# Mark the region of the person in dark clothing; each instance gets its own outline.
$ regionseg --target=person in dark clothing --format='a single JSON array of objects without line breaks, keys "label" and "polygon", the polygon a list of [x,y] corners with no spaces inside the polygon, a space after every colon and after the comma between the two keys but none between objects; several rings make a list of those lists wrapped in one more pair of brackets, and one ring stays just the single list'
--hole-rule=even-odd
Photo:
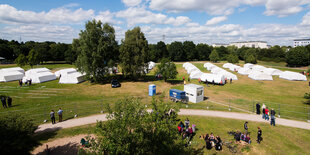
[{"label": "person in dark clothing", "polygon": [[6,102],[6,98],[3,96],[2,95],[1,101],[4,108],[7,108]]},{"label": "person in dark clothing", "polygon": [[190,77],[188,77],[188,82],[190,82]]},{"label": "person in dark clothing", "polygon": [[184,128],[185,126],[182,121],[178,124],[179,127]]},{"label": "person in dark clothing", "polygon": [[241,134],[238,130],[237,133],[236,132],[234,139],[235,137],[236,142],[240,142],[240,140]]},{"label": "person in dark clothing", "polygon": [[232,78],[230,78],[230,85],[232,82]]},{"label": "person in dark clothing", "polygon": [[30,78],[29,83],[29,85],[30,87],[32,83],[32,79]]},{"label": "person in dark clothing", "polygon": [[262,117],[264,120],[266,116],[265,115],[265,108],[263,108],[262,111]]},{"label": "person in dark clothing", "polygon": [[262,129],[261,131],[260,127],[258,127],[257,138],[257,143],[260,143],[262,140]]},{"label": "person in dark clothing", "polygon": [[244,124],[245,134],[249,133],[248,132],[248,125],[247,127],[248,122],[246,121]]},{"label": "person in dark clothing", "polygon": [[274,117],[276,113],[274,109],[271,109],[270,113],[271,117],[273,115]]},{"label": "person in dark clothing", "polygon": [[214,86],[215,84],[214,79],[212,82]]},{"label": "person in dark clothing", "polygon": [[22,79],[20,79],[19,84],[19,85],[21,88],[23,84]]},{"label": "person in dark clothing", "polygon": [[216,142],[215,149],[219,151],[222,150],[222,141],[220,137],[218,136],[216,136]]},{"label": "person in dark clothing", "polygon": [[11,107],[12,105],[12,99],[9,95],[7,99],[8,105],[8,107]]},{"label": "person in dark clothing", "polygon": [[55,124],[55,114],[54,110],[51,110],[50,115],[52,123],[53,124]]},{"label": "person in dark clothing", "polygon": [[270,124],[271,125],[275,126],[275,115],[271,115],[270,119],[271,117]]},{"label": "person in dark clothing", "polygon": [[212,145],[210,140],[208,139],[207,138],[206,144],[206,148],[207,150],[211,150],[212,149]]},{"label": "person in dark clothing", "polygon": [[256,105],[256,110],[258,115],[260,115],[260,104],[258,102]]}]

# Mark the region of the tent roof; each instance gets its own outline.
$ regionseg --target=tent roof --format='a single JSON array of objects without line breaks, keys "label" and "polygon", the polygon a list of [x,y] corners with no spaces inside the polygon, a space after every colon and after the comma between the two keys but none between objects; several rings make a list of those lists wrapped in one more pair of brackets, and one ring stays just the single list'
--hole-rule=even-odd
[{"label": "tent roof", "polygon": [[279,77],[287,80],[302,81],[307,81],[307,77],[306,76],[296,72],[289,71],[285,71],[281,73]]},{"label": "tent roof", "polygon": [[244,75],[248,75],[252,70],[249,68],[240,68],[238,71],[239,74]]},{"label": "tent roof", "polygon": [[278,69],[270,68],[265,68],[263,71],[263,73],[270,75],[279,75],[283,72],[279,70]]},{"label": "tent roof", "polygon": [[223,68],[228,68],[232,65],[234,64],[230,63],[225,63],[224,65],[223,63]]},{"label": "tent roof", "polygon": [[250,78],[254,80],[273,80],[272,76],[271,75],[265,74],[261,72],[255,70],[251,72],[248,76]]}]

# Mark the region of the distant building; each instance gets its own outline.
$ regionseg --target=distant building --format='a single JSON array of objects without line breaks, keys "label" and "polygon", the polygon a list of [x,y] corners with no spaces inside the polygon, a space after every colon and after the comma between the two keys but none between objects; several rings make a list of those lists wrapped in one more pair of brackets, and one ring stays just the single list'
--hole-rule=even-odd
[{"label": "distant building", "polygon": [[310,44],[310,39],[295,39],[294,42],[294,47],[301,46],[306,46]]},{"label": "distant building", "polygon": [[226,47],[230,45],[228,44],[218,43],[214,43],[213,42],[212,47],[222,47],[220,46]]},{"label": "distant building", "polygon": [[266,41],[245,41],[243,42],[234,42],[230,43],[230,46],[235,46],[239,48],[243,47],[258,48],[263,48],[261,49],[266,48],[270,47],[268,46]]}]

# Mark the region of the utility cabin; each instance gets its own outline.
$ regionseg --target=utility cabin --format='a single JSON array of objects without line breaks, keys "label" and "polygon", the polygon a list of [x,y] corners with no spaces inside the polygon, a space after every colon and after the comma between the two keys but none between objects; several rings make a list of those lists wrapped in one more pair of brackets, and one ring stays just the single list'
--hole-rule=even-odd
[{"label": "utility cabin", "polygon": [[184,85],[184,90],[186,93],[187,99],[188,97],[189,102],[196,103],[198,103],[204,100],[204,87],[200,85],[192,84],[186,84],[188,85]]}]

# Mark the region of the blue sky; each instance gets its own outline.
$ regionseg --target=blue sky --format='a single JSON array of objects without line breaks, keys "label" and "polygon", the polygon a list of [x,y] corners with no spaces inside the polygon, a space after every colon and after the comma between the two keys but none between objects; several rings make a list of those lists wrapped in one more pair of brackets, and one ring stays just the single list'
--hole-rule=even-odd
[{"label": "blue sky", "polygon": [[227,43],[237,41],[244,41],[253,40],[266,41],[271,45],[293,45],[293,39],[310,38],[310,0],[200,0],[87,0],[26,0],[1,0],[0,5],[0,38],[11,40],[18,40],[26,41],[30,40],[39,41],[51,41],[71,43],[73,38],[77,38],[86,21],[94,19],[110,23],[116,29],[116,37],[118,41],[124,38],[125,31],[139,25],[150,43],[155,43],[162,40],[165,34],[165,42],[169,43],[173,41],[183,41],[190,40],[196,43]]}]

